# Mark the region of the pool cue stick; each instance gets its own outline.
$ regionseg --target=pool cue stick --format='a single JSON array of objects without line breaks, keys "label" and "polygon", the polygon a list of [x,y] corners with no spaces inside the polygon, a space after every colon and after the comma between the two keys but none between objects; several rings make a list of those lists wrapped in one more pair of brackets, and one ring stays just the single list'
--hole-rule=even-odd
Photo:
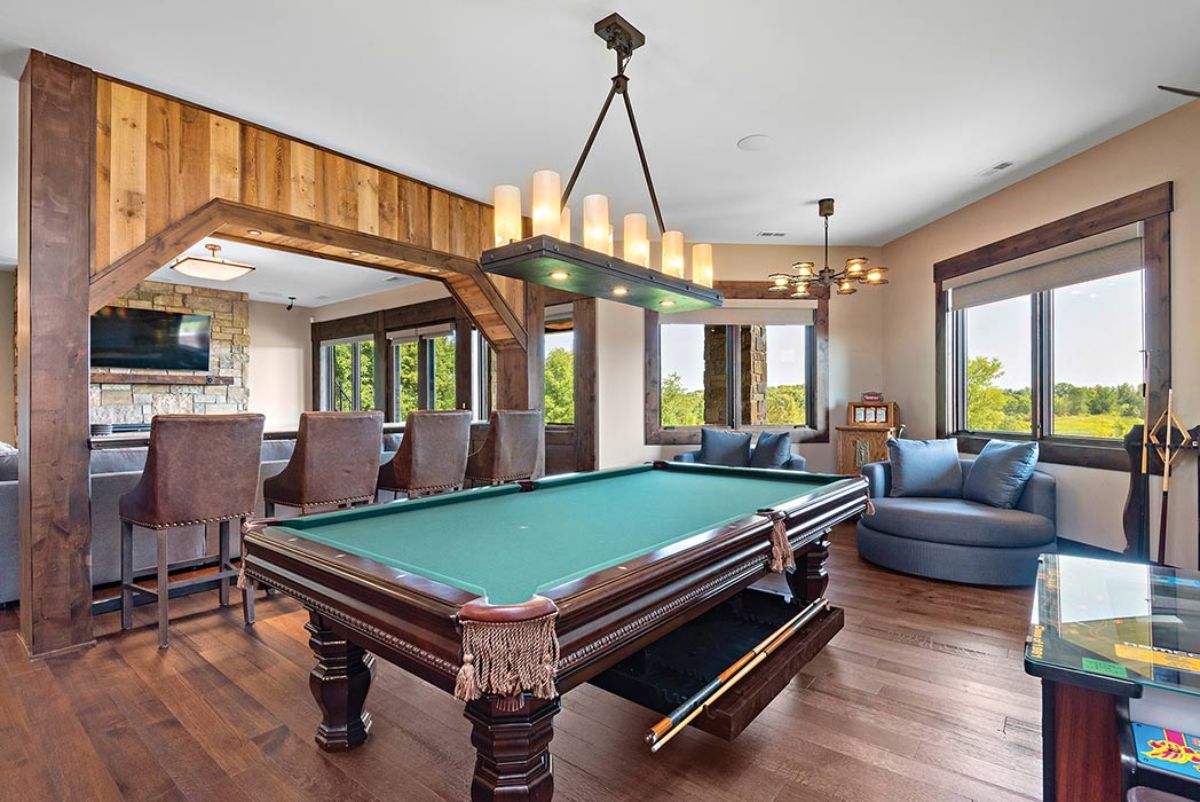
[{"label": "pool cue stick", "polygon": [[1141,470],[1137,488],[1139,498],[1137,528],[1138,545],[1136,558],[1149,560],[1150,545],[1149,540],[1149,468],[1151,416],[1150,401],[1150,371],[1149,350],[1143,349],[1141,353],[1143,358],[1143,427],[1141,449]]},{"label": "pool cue stick", "polygon": [[771,641],[756,655],[747,662],[728,679],[713,691],[709,697],[698,704],[684,717],[651,744],[651,752],[656,753],[713,703],[739,682],[764,660],[816,615],[820,611],[828,608],[828,600],[823,598],[811,604],[802,612],[786,624],[777,635],[773,635]]},{"label": "pool cue stick", "polygon": [[1165,420],[1165,435],[1164,442],[1162,499],[1161,500],[1157,561],[1158,565],[1165,565],[1166,543],[1168,528],[1168,515],[1169,483],[1172,459],[1171,450],[1173,438],[1173,421],[1172,417],[1173,401],[1173,388],[1169,388],[1167,408],[1164,414]]},{"label": "pool cue stick", "polygon": [[1144,414],[1142,440],[1141,471],[1143,475],[1147,475],[1149,470],[1150,427],[1151,427],[1150,416],[1149,358],[1149,352],[1143,349],[1143,380]]},{"label": "pool cue stick", "polygon": [[810,605],[790,619],[722,672],[672,712],[665,716],[648,731],[645,739],[648,744],[652,744],[673,726],[706,701],[716,689],[737,673],[747,663],[753,659],[771,643],[796,623],[799,619],[807,614],[812,606]]}]

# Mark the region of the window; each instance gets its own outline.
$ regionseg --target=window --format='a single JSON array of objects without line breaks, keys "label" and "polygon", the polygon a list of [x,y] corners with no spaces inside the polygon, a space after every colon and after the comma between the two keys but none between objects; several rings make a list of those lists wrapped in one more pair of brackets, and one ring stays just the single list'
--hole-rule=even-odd
[{"label": "window", "polygon": [[574,331],[571,304],[546,309],[544,332],[544,415],[546,424],[570,425],[574,423]]},{"label": "window", "polygon": [[1053,290],[1051,305],[1053,349],[1051,377],[1053,390],[1052,433],[1059,436],[1121,438],[1134,425],[1142,422],[1144,406],[1139,387],[1142,381],[1141,275],[1133,272],[1077,284]]},{"label": "window", "polygon": [[971,308],[962,312],[965,359],[964,367],[966,414],[965,428],[971,431],[1032,433],[1031,354],[1031,299],[1027,296],[1004,300]]},{"label": "window", "polygon": [[1143,330],[1142,245],[1135,226],[1133,231],[1108,235],[1098,244],[1085,239],[1072,244],[1066,255],[1045,256],[950,290],[954,418],[957,431],[1010,434],[1075,442],[1119,439],[1142,419]]},{"label": "window", "polygon": [[662,426],[728,425],[728,414],[726,352],[727,327],[696,324],[664,324],[660,327],[660,405]]},{"label": "window", "polygon": [[783,323],[729,324],[675,323],[667,319],[659,326],[659,414],[662,427],[721,426],[737,420],[739,426],[782,425],[802,428],[812,420],[814,380],[811,373],[815,362],[810,355],[816,343],[812,324]]},{"label": "window", "polygon": [[373,337],[322,343],[322,409],[348,412],[375,408],[375,347]]},{"label": "window", "polygon": [[456,347],[454,329],[447,325],[388,333],[391,342],[393,381],[393,420],[403,421],[409,412],[420,409],[452,410],[456,408]]}]

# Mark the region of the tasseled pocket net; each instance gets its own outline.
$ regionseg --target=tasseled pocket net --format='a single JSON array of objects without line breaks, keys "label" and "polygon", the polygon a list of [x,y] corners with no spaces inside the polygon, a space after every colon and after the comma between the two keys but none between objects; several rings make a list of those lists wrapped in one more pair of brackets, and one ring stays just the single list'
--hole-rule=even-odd
[{"label": "tasseled pocket net", "polygon": [[775,573],[781,573],[795,568],[795,561],[793,552],[788,538],[786,517],[773,513],[761,513],[772,519],[770,570]]},{"label": "tasseled pocket net", "polygon": [[556,697],[555,674],[559,656],[559,646],[555,626],[557,615],[552,613],[538,618],[515,622],[485,622],[466,620],[461,621],[463,662],[457,676],[455,697],[464,701],[474,700],[485,694],[508,696],[527,691],[537,698],[550,699]]}]

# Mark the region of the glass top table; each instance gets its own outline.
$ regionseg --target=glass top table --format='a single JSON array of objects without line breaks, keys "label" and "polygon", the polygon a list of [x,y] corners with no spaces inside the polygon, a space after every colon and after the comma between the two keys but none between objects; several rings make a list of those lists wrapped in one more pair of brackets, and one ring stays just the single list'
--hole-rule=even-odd
[{"label": "glass top table", "polygon": [[1025,665],[1029,674],[1129,697],[1141,697],[1143,688],[1150,687],[1200,696],[1200,573],[1139,563],[1048,554],[1041,556],[1032,614],[1025,650]]}]

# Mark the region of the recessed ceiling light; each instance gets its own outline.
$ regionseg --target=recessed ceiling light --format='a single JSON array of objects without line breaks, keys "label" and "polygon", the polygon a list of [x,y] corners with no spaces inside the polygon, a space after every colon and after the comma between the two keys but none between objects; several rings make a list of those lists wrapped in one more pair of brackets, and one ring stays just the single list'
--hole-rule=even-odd
[{"label": "recessed ceiling light", "polygon": [[565,281],[570,275],[565,271],[559,270],[551,273],[550,278],[556,281]]},{"label": "recessed ceiling light", "polygon": [[435,273],[439,273],[441,272],[440,268],[432,267],[431,269],[430,267],[430,272]]},{"label": "recessed ceiling light", "polygon": [[612,292],[614,296],[623,297],[628,294],[628,289],[624,286],[618,285],[613,288]]},{"label": "recessed ceiling light", "polygon": [[246,233],[250,236],[255,236],[253,237],[261,236],[263,232],[257,229],[248,229]]},{"label": "recessed ceiling light", "polygon": [[745,151],[759,151],[767,149],[771,146],[771,139],[768,135],[762,134],[751,134],[740,139],[736,144],[739,149]]},{"label": "recessed ceiling light", "polygon": [[351,250],[348,252],[350,256],[355,257],[361,256],[363,252],[356,250]]},{"label": "recessed ceiling light", "polygon": [[663,300],[660,304],[663,307],[673,307],[675,304],[674,300],[668,299]]}]

